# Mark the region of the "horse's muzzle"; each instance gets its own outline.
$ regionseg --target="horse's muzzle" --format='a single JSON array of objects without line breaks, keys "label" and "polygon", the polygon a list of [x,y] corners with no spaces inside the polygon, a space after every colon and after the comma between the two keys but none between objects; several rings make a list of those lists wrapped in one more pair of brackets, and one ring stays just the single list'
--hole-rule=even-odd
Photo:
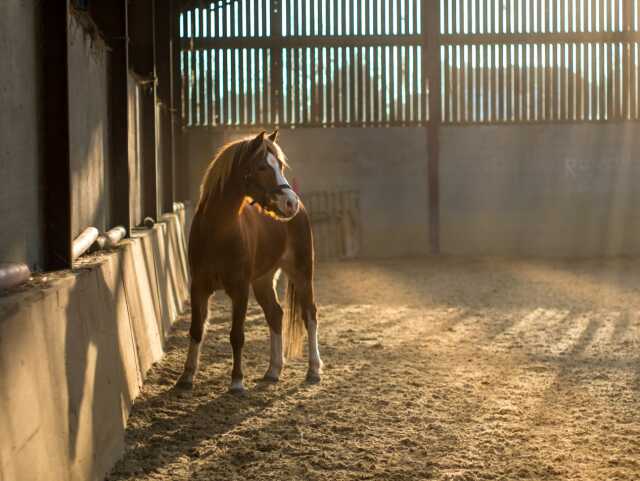
[{"label": "horse's muzzle", "polygon": [[298,213],[300,206],[299,198],[291,188],[284,188],[273,196],[273,199],[271,203],[275,212],[281,220],[290,220]]}]

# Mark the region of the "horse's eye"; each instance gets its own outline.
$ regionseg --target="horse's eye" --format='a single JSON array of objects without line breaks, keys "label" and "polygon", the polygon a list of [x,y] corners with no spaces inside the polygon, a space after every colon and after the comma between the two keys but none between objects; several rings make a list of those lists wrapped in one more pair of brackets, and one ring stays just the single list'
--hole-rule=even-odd
[{"label": "horse's eye", "polygon": [[268,168],[269,167],[265,164],[260,164],[258,167],[258,171],[263,172],[267,170]]}]

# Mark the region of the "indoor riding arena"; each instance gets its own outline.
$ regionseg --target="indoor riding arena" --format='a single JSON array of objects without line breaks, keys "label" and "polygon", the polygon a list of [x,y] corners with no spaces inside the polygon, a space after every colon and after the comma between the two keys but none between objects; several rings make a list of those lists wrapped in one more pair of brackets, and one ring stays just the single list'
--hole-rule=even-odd
[{"label": "indoor riding arena", "polygon": [[640,0],[62,0],[3,0],[0,4],[0,180],[0,481],[326,481],[371,480],[640,481]]}]

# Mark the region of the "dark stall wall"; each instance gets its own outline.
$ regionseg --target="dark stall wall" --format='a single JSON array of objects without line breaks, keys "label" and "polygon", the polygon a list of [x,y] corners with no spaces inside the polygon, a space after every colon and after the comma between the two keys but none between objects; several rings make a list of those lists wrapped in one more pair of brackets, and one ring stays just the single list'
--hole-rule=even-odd
[{"label": "dark stall wall", "polygon": [[42,116],[41,101],[42,76],[40,71],[42,59],[40,28],[42,2],[34,0],[2,0],[0,4],[0,135],[0,180],[2,184],[0,191],[0,261],[25,262],[32,267],[41,266],[43,258],[43,233],[41,212],[42,192],[39,186],[41,181],[42,131],[40,120]]},{"label": "dark stall wall", "polygon": [[72,206],[72,233],[75,238],[87,226],[94,226],[101,230],[110,227],[109,222],[110,188],[109,181],[109,98],[108,94],[109,54],[107,49],[99,38],[94,35],[90,35],[74,16],[70,14],[69,21],[70,144]]}]

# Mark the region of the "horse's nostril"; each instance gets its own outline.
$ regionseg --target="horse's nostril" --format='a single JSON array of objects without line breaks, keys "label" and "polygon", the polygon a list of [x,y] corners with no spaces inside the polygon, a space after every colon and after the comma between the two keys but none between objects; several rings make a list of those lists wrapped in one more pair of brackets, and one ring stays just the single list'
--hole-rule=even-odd
[{"label": "horse's nostril", "polygon": [[286,203],[287,208],[289,209],[293,209],[293,204],[291,200],[287,200]]}]

